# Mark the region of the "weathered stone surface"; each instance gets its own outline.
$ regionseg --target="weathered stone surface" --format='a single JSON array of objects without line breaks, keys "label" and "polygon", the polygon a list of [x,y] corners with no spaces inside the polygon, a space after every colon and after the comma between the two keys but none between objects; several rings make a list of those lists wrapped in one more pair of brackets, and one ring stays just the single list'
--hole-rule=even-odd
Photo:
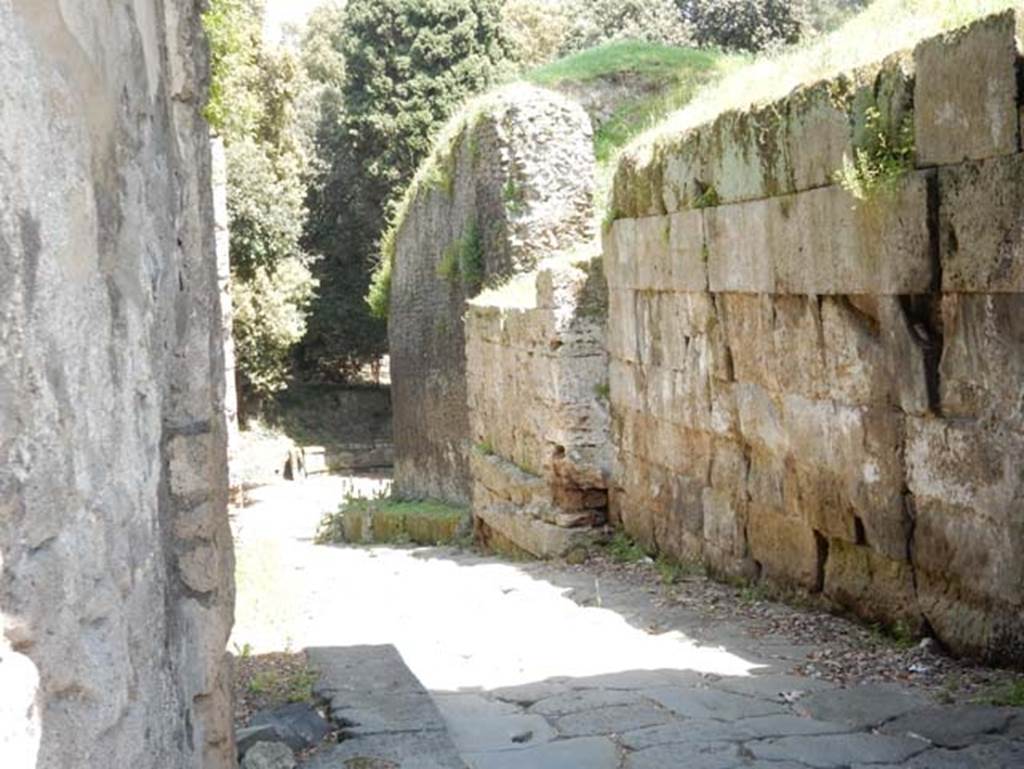
[{"label": "weathered stone surface", "polygon": [[1024,401],[1021,390],[1024,379],[1024,294],[958,295],[945,295],[942,305],[942,326],[944,334],[944,345],[939,371],[939,396],[944,416],[977,419],[998,419],[1019,429],[1024,428]]},{"label": "weathered stone surface", "polygon": [[752,742],[746,748],[757,758],[772,761],[788,760],[823,769],[839,769],[857,761],[868,763],[901,762],[927,749],[930,744],[920,739],[865,734],[831,735],[786,737]]},{"label": "weathered stone surface", "polygon": [[718,720],[732,722],[742,718],[783,713],[787,710],[784,705],[712,689],[698,689],[678,687],[661,687],[645,690],[644,694],[675,713],[686,718]]},{"label": "weathered stone surface", "polygon": [[914,53],[916,76],[914,95],[915,146],[918,163],[928,165],[939,165],[1019,152],[1019,121],[1017,103],[1017,42],[1018,18],[1014,10],[978,20],[966,28],[919,43]]},{"label": "weathered stone surface", "polygon": [[[402,497],[432,497],[467,505],[472,492],[468,462],[471,434],[467,413],[466,346],[463,322],[466,298],[479,290],[479,284],[463,275],[440,275],[445,253],[476,238],[481,280],[532,270],[545,255],[583,243],[593,235],[593,156],[590,121],[581,108],[549,92],[517,85],[490,97],[466,124],[457,128],[445,185],[420,187],[397,231],[389,326],[395,438],[395,491]],[[510,183],[515,188],[518,201],[506,200]]]},{"label": "weathered stone surface", "polygon": [[605,706],[565,715],[555,720],[555,726],[560,735],[567,737],[573,737],[623,732],[654,725],[667,723],[672,717],[669,712],[648,702],[641,701],[627,704]]},{"label": "weathered stone surface", "polygon": [[936,708],[910,713],[885,724],[881,730],[889,734],[921,737],[938,746],[950,748],[963,748],[978,740],[983,735],[1005,731],[1014,713],[1013,709],[981,706],[960,706],[958,707]]},{"label": "weathered stone surface", "polygon": [[223,329],[218,287],[209,132],[202,115],[208,73],[198,5],[180,0],[97,3],[70,1],[0,3],[0,101],[5,105],[0,137],[0,457],[0,635],[7,637],[0,679],[0,700],[31,705],[0,719],[0,753],[20,767],[74,769],[127,766],[143,769],[225,769],[236,764],[231,718],[230,664],[223,653],[232,622],[233,568],[228,520]]},{"label": "weathered stone surface", "polygon": [[292,749],[285,744],[278,742],[257,742],[244,753],[241,763],[241,769],[294,769],[296,762]]},{"label": "weathered stone surface", "polygon": [[887,557],[870,548],[835,539],[829,543],[828,559],[826,563],[823,589],[826,596],[841,605],[851,607],[862,617],[885,623],[899,621],[912,630],[920,624],[912,566],[907,560]]},{"label": "weathered stone surface", "polygon": [[889,295],[928,292],[932,280],[927,199],[928,173],[909,174],[898,191],[884,201],[856,204],[853,198],[839,187],[826,187],[797,194],[705,209],[704,214],[710,291],[718,292],[802,294],[866,294]]},{"label": "weathered stone surface", "polygon": [[[330,726],[315,708],[306,703],[292,703],[269,711],[265,711],[255,714],[250,722],[250,728],[260,729],[268,726],[275,735],[274,741],[284,742],[294,751],[306,750],[319,744],[330,731]],[[239,737],[239,752],[244,754],[245,750]]]},{"label": "weathered stone surface", "polygon": [[[591,769],[617,769],[619,762],[618,752],[614,743],[606,737],[588,737],[557,741],[519,751],[503,751],[487,753],[469,754],[466,759],[471,769],[518,769],[527,765],[533,769],[577,769],[582,766]],[[420,769],[412,764],[407,765],[416,769]]]},{"label": "weathered stone surface", "polygon": [[797,712],[818,720],[846,724],[859,729],[874,727],[893,719],[924,707],[925,701],[918,696],[912,695],[894,686],[874,685],[860,685],[851,688],[813,694],[798,701],[795,707]]},{"label": "weathered stone surface", "polygon": [[1024,221],[1020,214],[1024,201],[1024,155],[1018,154],[940,168],[938,177],[940,201],[939,217],[943,290],[949,292],[1024,292]]}]

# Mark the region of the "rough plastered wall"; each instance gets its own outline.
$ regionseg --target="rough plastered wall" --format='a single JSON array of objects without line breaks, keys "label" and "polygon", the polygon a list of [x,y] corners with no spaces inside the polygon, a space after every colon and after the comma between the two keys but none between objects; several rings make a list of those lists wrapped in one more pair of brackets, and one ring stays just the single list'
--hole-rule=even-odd
[{"label": "rough plastered wall", "polygon": [[607,289],[599,255],[580,255],[547,260],[537,272],[520,276],[499,290],[487,291],[471,301],[466,318],[466,343],[469,417],[472,440],[473,512],[480,538],[499,546],[509,543],[538,557],[560,556],[589,540],[595,526],[606,524],[612,459],[607,391],[608,358],[606,349]]},{"label": "rough plastered wall", "polygon": [[232,547],[227,518],[223,358],[214,233],[209,136],[200,115],[207,73],[197,3],[188,0],[0,0],[0,405],[0,762],[6,769],[197,768],[234,766],[229,672],[224,655],[233,608]]},{"label": "rough plastered wall", "polygon": [[550,92],[526,86],[511,86],[486,97],[448,127],[446,143],[420,172],[405,214],[397,228],[391,290],[389,328],[395,444],[395,493],[408,498],[429,497],[466,505],[471,497],[464,330],[465,301],[489,281],[533,268],[542,256],[572,245],[593,234],[593,162],[589,119],[579,107]]},{"label": "rough plastered wall", "polygon": [[[1024,368],[1024,161],[1020,144],[1018,20],[1006,12],[919,47],[876,68],[799,90],[780,103],[743,113],[727,113],[710,123],[626,157],[615,184],[615,221],[605,240],[609,296],[610,387],[618,465],[611,513],[648,546],[677,556],[702,558],[719,572],[815,590],[870,619],[928,628],[953,649],[999,661],[1024,662]],[[876,107],[894,141],[900,126],[913,135],[916,164],[893,192],[861,202],[833,182],[833,173],[864,139],[869,107]]]}]

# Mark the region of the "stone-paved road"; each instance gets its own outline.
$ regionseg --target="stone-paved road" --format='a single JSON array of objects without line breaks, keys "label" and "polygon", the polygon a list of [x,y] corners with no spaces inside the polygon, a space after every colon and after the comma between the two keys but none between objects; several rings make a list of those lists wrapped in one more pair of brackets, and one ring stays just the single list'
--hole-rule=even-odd
[{"label": "stone-paved road", "polygon": [[[694,615],[659,609],[651,592],[606,576],[601,580],[553,565],[512,563],[448,550],[318,547],[310,541],[321,512],[335,507],[346,482],[329,478],[260,489],[255,505],[237,514],[235,523],[240,574],[236,645],[249,644],[255,653],[302,647],[394,644],[411,670],[432,694],[465,761],[473,769],[804,769],[808,768],[1017,769],[1024,767],[1024,711],[974,705],[938,706],[923,695],[890,684],[845,688],[788,673],[812,650],[781,637],[754,638],[738,623],[701,624],[698,644]],[[657,631],[650,631],[651,617],[658,617]],[[400,769],[420,769],[413,760]]]}]

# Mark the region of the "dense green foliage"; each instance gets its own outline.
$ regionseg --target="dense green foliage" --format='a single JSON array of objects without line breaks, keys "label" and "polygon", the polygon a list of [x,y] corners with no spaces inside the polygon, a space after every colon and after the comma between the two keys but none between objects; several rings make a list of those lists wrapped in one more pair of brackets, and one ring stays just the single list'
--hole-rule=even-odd
[{"label": "dense green foliage", "polygon": [[686,45],[691,42],[691,33],[674,0],[565,0],[564,4],[569,22],[561,49],[563,54],[580,51],[609,41],[626,39],[677,46]]},{"label": "dense green foliage", "polygon": [[[386,351],[386,326],[364,301],[388,219],[421,161],[429,154],[435,133],[466,98],[483,90],[501,74],[509,52],[501,32],[501,4],[499,0],[349,0],[340,17],[318,16],[311,21],[304,42],[304,58],[318,63],[306,71],[314,81],[330,86],[340,97],[337,110],[322,108],[316,132],[316,154],[325,161],[317,169],[309,200],[311,216],[306,239],[307,247],[325,256],[318,270],[321,286],[302,348],[303,367],[321,377],[343,377]],[[322,54],[329,48],[345,75],[339,79],[337,66],[324,66]]]},{"label": "dense green foliage", "polygon": [[241,402],[248,405],[287,386],[292,348],[304,334],[307,306],[316,286],[309,269],[311,258],[299,245],[306,217],[305,190],[306,159],[298,126],[297,104],[304,85],[300,67],[290,53],[267,51],[262,44],[262,0],[213,0],[203,21],[211,44],[212,72],[211,94],[205,117],[225,141],[227,158],[232,296],[235,307],[233,330],[236,348]]},{"label": "dense green foliage", "polygon": [[681,0],[680,7],[688,21],[692,24],[695,39],[698,44],[734,50],[759,51],[774,43],[790,44],[799,40],[807,19],[808,9],[808,0]]}]

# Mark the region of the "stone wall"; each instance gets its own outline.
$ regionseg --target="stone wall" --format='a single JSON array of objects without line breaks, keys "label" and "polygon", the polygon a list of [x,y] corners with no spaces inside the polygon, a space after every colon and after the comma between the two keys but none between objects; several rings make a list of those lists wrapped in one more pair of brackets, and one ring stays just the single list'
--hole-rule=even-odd
[{"label": "stone wall", "polygon": [[481,540],[500,539],[539,557],[560,556],[588,540],[594,526],[606,524],[611,460],[607,390],[608,363],[605,340],[607,296],[600,255],[579,254],[548,260],[538,271],[520,277],[498,291],[488,291],[472,301],[466,319],[469,418],[472,439],[473,511]]},{"label": "stone wall", "polygon": [[[929,629],[952,649],[998,661],[1024,662],[1024,480],[1019,461],[1024,442],[1024,162],[1020,144],[1018,19],[1007,12],[920,46],[875,68],[800,89],[783,102],[722,117],[685,133],[660,137],[623,159],[613,192],[615,220],[604,240],[609,299],[610,390],[617,461],[611,513],[648,548],[678,557],[703,559],[717,572],[814,590],[872,620]],[[834,183],[834,173],[881,130],[894,142],[912,134],[916,164],[895,186],[859,200]]]},{"label": "stone wall", "polygon": [[234,766],[229,673],[224,653],[233,614],[232,547],[226,512],[223,346],[215,253],[209,136],[200,114],[207,75],[197,4],[189,0],[0,0],[0,200],[0,689],[0,764],[19,769],[98,769],[102,767],[213,768]]},{"label": "stone wall", "polygon": [[449,126],[441,147],[418,175],[396,231],[389,322],[395,438],[395,494],[406,498],[434,498],[467,505],[471,493],[463,316],[467,297],[475,295],[486,282],[532,269],[541,257],[591,237],[593,225],[593,166],[590,122],[578,106],[552,93],[524,86],[512,86],[489,96],[467,110]]}]

